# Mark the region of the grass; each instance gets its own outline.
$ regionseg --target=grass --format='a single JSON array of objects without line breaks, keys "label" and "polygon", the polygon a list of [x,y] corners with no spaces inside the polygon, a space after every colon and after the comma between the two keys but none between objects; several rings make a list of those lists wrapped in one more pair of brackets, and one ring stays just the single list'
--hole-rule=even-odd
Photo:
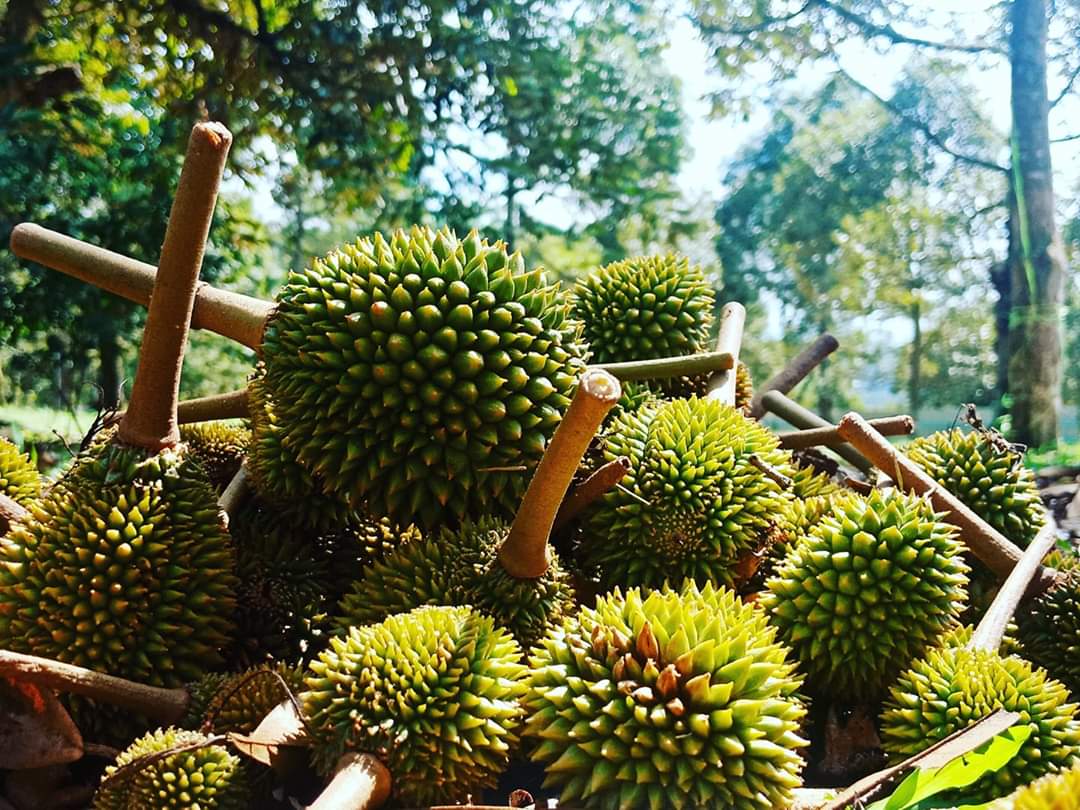
[{"label": "grass", "polygon": [[67,441],[77,443],[93,423],[96,413],[88,409],[79,409],[73,412],[59,409],[36,406],[24,406],[0,405],[0,430],[10,434],[16,443],[21,444],[30,439],[54,441],[57,433]]}]

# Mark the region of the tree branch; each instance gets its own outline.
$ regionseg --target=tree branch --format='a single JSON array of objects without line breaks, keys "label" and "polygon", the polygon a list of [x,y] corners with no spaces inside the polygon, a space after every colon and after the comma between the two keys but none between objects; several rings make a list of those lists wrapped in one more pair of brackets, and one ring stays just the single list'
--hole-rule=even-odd
[{"label": "tree branch", "polygon": [[1001,48],[986,44],[942,42],[909,36],[901,33],[888,24],[877,24],[831,0],[817,0],[818,4],[832,12],[842,19],[857,27],[867,37],[883,38],[895,44],[909,45],[937,50],[974,54],[985,53],[993,53],[1002,55],[1006,52]]},{"label": "tree branch", "polygon": [[777,16],[764,16],[760,22],[745,26],[729,28],[706,24],[698,20],[694,21],[705,32],[709,34],[716,34],[728,36],[745,36],[766,31],[775,26],[788,23],[802,15],[814,6],[819,4],[819,0],[807,0],[801,7],[788,14]]},{"label": "tree branch", "polygon": [[1051,139],[1049,143],[1059,143],[1070,142],[1076,140],[1080,140],[1080,133],[1075,133],[1070,135]]},{"label": "tree branch", "polygon": [[1069,75],[1065,85],[1055,98],[1050,101],[1050,109],[1055,108],[1071,91],[1077,78],[1080,77],[1080,62]]}]

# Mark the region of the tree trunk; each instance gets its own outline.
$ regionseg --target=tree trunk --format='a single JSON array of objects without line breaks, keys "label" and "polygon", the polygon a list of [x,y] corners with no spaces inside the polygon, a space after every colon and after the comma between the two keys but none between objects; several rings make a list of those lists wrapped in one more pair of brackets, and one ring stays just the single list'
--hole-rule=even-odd
[{"label": "tree trunk", "polygon": [[[990,280],[998,297],[994,305],[996,374],[995,387],[993,394],[995,420],[1004,410],[1003,403],[1009,396],[1008,380],[1009,336],[1009,315],[1011,307],[1011,263],[1007,260],[1002,262],[997,262],[990,268]],[[1012,212],[1014,207],[1010,205],[1009,229],[1011,233],[1014,218]]]},{"label": "tree trunk", "polygon": [[504,231],[502,235],[507,245],[507,250],[513,250],[515,238],[516,213],[515,208],[515,198],[517,189],[513,177],[508,177],[507,183],[506,200],[506,215],[504,227]]},{"label": "tree trunk", "polygon": [[923,339],[921,327],[921,304],[916,298],[911,304],[909,312],[913,327],[913,337],[911,347],[908,389],[909,407],[911,416],[917,420],[921,406],[921,367],[923,351]]},{"label": "tree trunk", "polygon": [[118,336],[112,330],[104,329],[98,333],[99,369],[99,383],[101,390],[102,401],[101,406],[105,409],[119,408],[122,394],[122,364]]},{"label": "tree trunk", "polygon": [[1010,249],[1012,297],[1008,370],[1013,439],[1033,447],[1055,443],[1058,437],[1062,354],[1060,321],[1065,265],[1064,251],[1056,227],[1048,125],[1049,105],[1047,94],[1047,33],[1048,21],[1046,0],[1014,0],[1011,7],[1009,47],[1011,67],[1013,135],[1013,190],[1017,203],[1018,221],[1009,236],[1019,242],[1018,249]]}]

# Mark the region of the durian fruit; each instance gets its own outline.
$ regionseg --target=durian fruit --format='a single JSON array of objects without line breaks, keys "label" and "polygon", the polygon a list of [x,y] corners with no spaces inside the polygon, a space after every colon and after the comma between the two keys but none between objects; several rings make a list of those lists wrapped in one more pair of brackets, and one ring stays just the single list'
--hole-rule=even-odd
[{"label": "durian fruit", "polygon": [[792,483],[792,494],[798,499],[805,500],[814,497],[828,496],[835,493],[852,491],[835,481],[832,477],[808,464],[796,463],[791,479]]},{"label": "durian fruit", "polygon": [[735,401],[735,406],[738,410],[748,413],[754,393],[754,388],[751,374],[747,366],[743,362],[738,362],[736,366]]},{"label": "durian fruit", "polygon": [[1065,686],[1021,658],[962,647],[936,648],[912,665],[892,687],[881,718],[881,737],[885,752],[902,760],[1000,709],[1019,712],[1021,722],[1030,725],[1032,732],[1012,759],[996,771],[985,775],[963,793],[987,801],[1005,795],[1045,774],[1073,764],[1080,753],[1080,722]]},{"label": "durian fruit", "polygon": [[511,468],[535,464],[569,403],[571,390],[583,365],[580,330],[559,287],[549,284],[542,270],[527,270],[519,253],[508,255],[501,241],[490,245],[473,232],[461,240],[451,231],[418,227],[386,237],[378,233],[336,250],[291,279],[281,291],[264,335],[265,392],[272,401],[282,444],[322,485],[355,508],[367,507],[373,514],[424,528],[447,524],[467,515],[506,513],[518,500],[529,476]]},{"label": "durian fruit", "polygon": [[606,461],[625,455],[631,460],[630,472],[595,504],[584,528],[581,545],[582,563],[598,570],[603,586],[626,585],[660,586],[665,580],[679,585],[685,576],[703,582],[735,583],[735,565],[743,555],[762,549],[783,520],[784,505],[792,496],[750,460],[752,454],[787,476],[793,472],[787,452],[779,449],[775,435],[733,408],[713,400],[693,398],[650,404],[633,413],[620,414],[605,433],[603,451]]},{"label": "durian fruit", "polygon": [[1019,789],[1009,796],[992,804],[992,810],[1080,810],[1080,765],[1075,765],[1069,769],[1058,773],[1046,775]]},{"label": "durian fruit", "polygon": [[279,662],[252,668],[237,674],[212,674],[187,687],[190,697],[187,713],[180,723],[181,727],[199,729],[206,733],[221,734],[232,732],[249,735],[273,708],[292,695],[299,696],[304,684],[304,670],[302,666]]},{"label": "durian fruit", "polygon": [[955,530],[935,513],[927,500],[899,493],[884,494],[877,490],[865,498],[854,495],[834,502],[835,511],[826,515],[793,547],[769,582],[761,601],[785,643],[791,645],[814,690],[855,700],[872,700],[911,662],[939,640],[955,621],[966,599],[967,568]]},{"label": "durian fruit", "polygon": [[1051,676],[1063,682],[1073,694],[1080,694],[1080,567],[1075,560],[1059,554],[1059,559],[1050,561],[1049,556],[1043,563],[1047,565],[1057,562],[1058,570],[1063,572],[1062,580],[1033,599],[1027,607],[1016,613],[1017,631],[1021,654],[1036,665],[1045,668]]},{"label": "durian fruit", "polygon": [[200,422],[180,426],[180,440],[187,445],[189,451],[204,467],[212,483],[219,492],[225,489],[242,464],[250,441],[250,431],[242,425],[225,421]]},{"label": "durian fruit", "polygon": [[743,603],[729,590],[687,583],[682,590],[615,590],[550,632],[530,656],[526,736],[536,742],[530,757],[546,766],[545,787],[561,788],[561,802],[571,806],[606,808],[767,808],[787,806],[801,781],[800,724],[807,710],[796,696],[801,681],[761,608]]},{"label": "durian fruit", "polygon": [[351,629],[347,635],[333,638],[329,649],[312,662],[302,703],[314,735],[314,759],[323,772],[329,772],[342,754],[353,750],[371,753],[381,758],[393,775],[394,800],[401,805],[418,806],[462,801],[491,785],[506,766],[524,714],[520,701],[526,690],[520,649],[510,634],[469,607],[423,607],[390,617],[379,624]]},{"label": "durian fruit", "polygon": [[21,453],[16,445],[0,436],[0,493],[26,507],[41,494],[41,477],[28,455]]},{"label": "durian fruit", "polygon": [[[201,733],[170,728],[151,732],[132,743],[105,772],[103,785],[94,797],[93,810],[243,810],[248,808],[249,791],[246,768],[238,757],[221,744],[208,744],[209,738]],[[175,752],[162,757],[155,756],[175,748]]]}]

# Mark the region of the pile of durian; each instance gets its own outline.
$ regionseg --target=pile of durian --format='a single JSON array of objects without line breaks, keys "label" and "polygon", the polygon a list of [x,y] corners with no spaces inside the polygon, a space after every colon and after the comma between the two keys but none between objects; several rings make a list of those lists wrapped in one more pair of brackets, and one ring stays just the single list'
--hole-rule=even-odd
[{"label": "pile of durian", "polygon": [[[1018,807],[1075,807],[1080,721],[1070,691],[1080,686],[1080,574],[1066,574],[1022,610],[1003,650],[973,649],[970,628],[999,584],[942,511],[883,476],[866,481],[809,453],[788,451],[780,435],[750,415],[753,386],[737,355],[742,324],[714,324],[715,296],[704,270],[677,255],[635,257],[583,273],[575,285],[560,286],[498,241],[419,226],[360,237],[293,273],[266,312],[256,364],[246,382],[247,421],[185,425],[176,435],[177,397],[138,394],[163,379],[142,362],[124,421],[97,434],[56,481],[41,482],[28,458],[0,440],[0,492],[12,506],[0,550],[0,711],[26,683],[58,690],[82,741],[81,755],[50,763],[53,786],[91,785],[93,808],[422,807],[452,803],[502,803],[515,787],[572,808],[784,808],[792,805],[820,755],[821,726],[830,706],[874,706],[883,750],[896,762],[1004,707],[1034,729],[1014,759],[976,784],[975,796]],[[958,429],[914,440],[905,451],[936,481],[1022,549],[1048,520],[1032,476],[1011,450],[984,431]],[[133,423],[148,414],[170,429],[157,447],[137,443]],[[266,743],[269,725],[284,713],[294,734]],[[7,771],[5,794],[19,810],[20,772]],[[182,327],[205,287],[170,317]],[[167,238],[157,281],[176,266]],[[1052,562],[1060,572],[1080,567],[1061,549]],[[589,486],[617,463],[621,474],[604,488]]]}]

